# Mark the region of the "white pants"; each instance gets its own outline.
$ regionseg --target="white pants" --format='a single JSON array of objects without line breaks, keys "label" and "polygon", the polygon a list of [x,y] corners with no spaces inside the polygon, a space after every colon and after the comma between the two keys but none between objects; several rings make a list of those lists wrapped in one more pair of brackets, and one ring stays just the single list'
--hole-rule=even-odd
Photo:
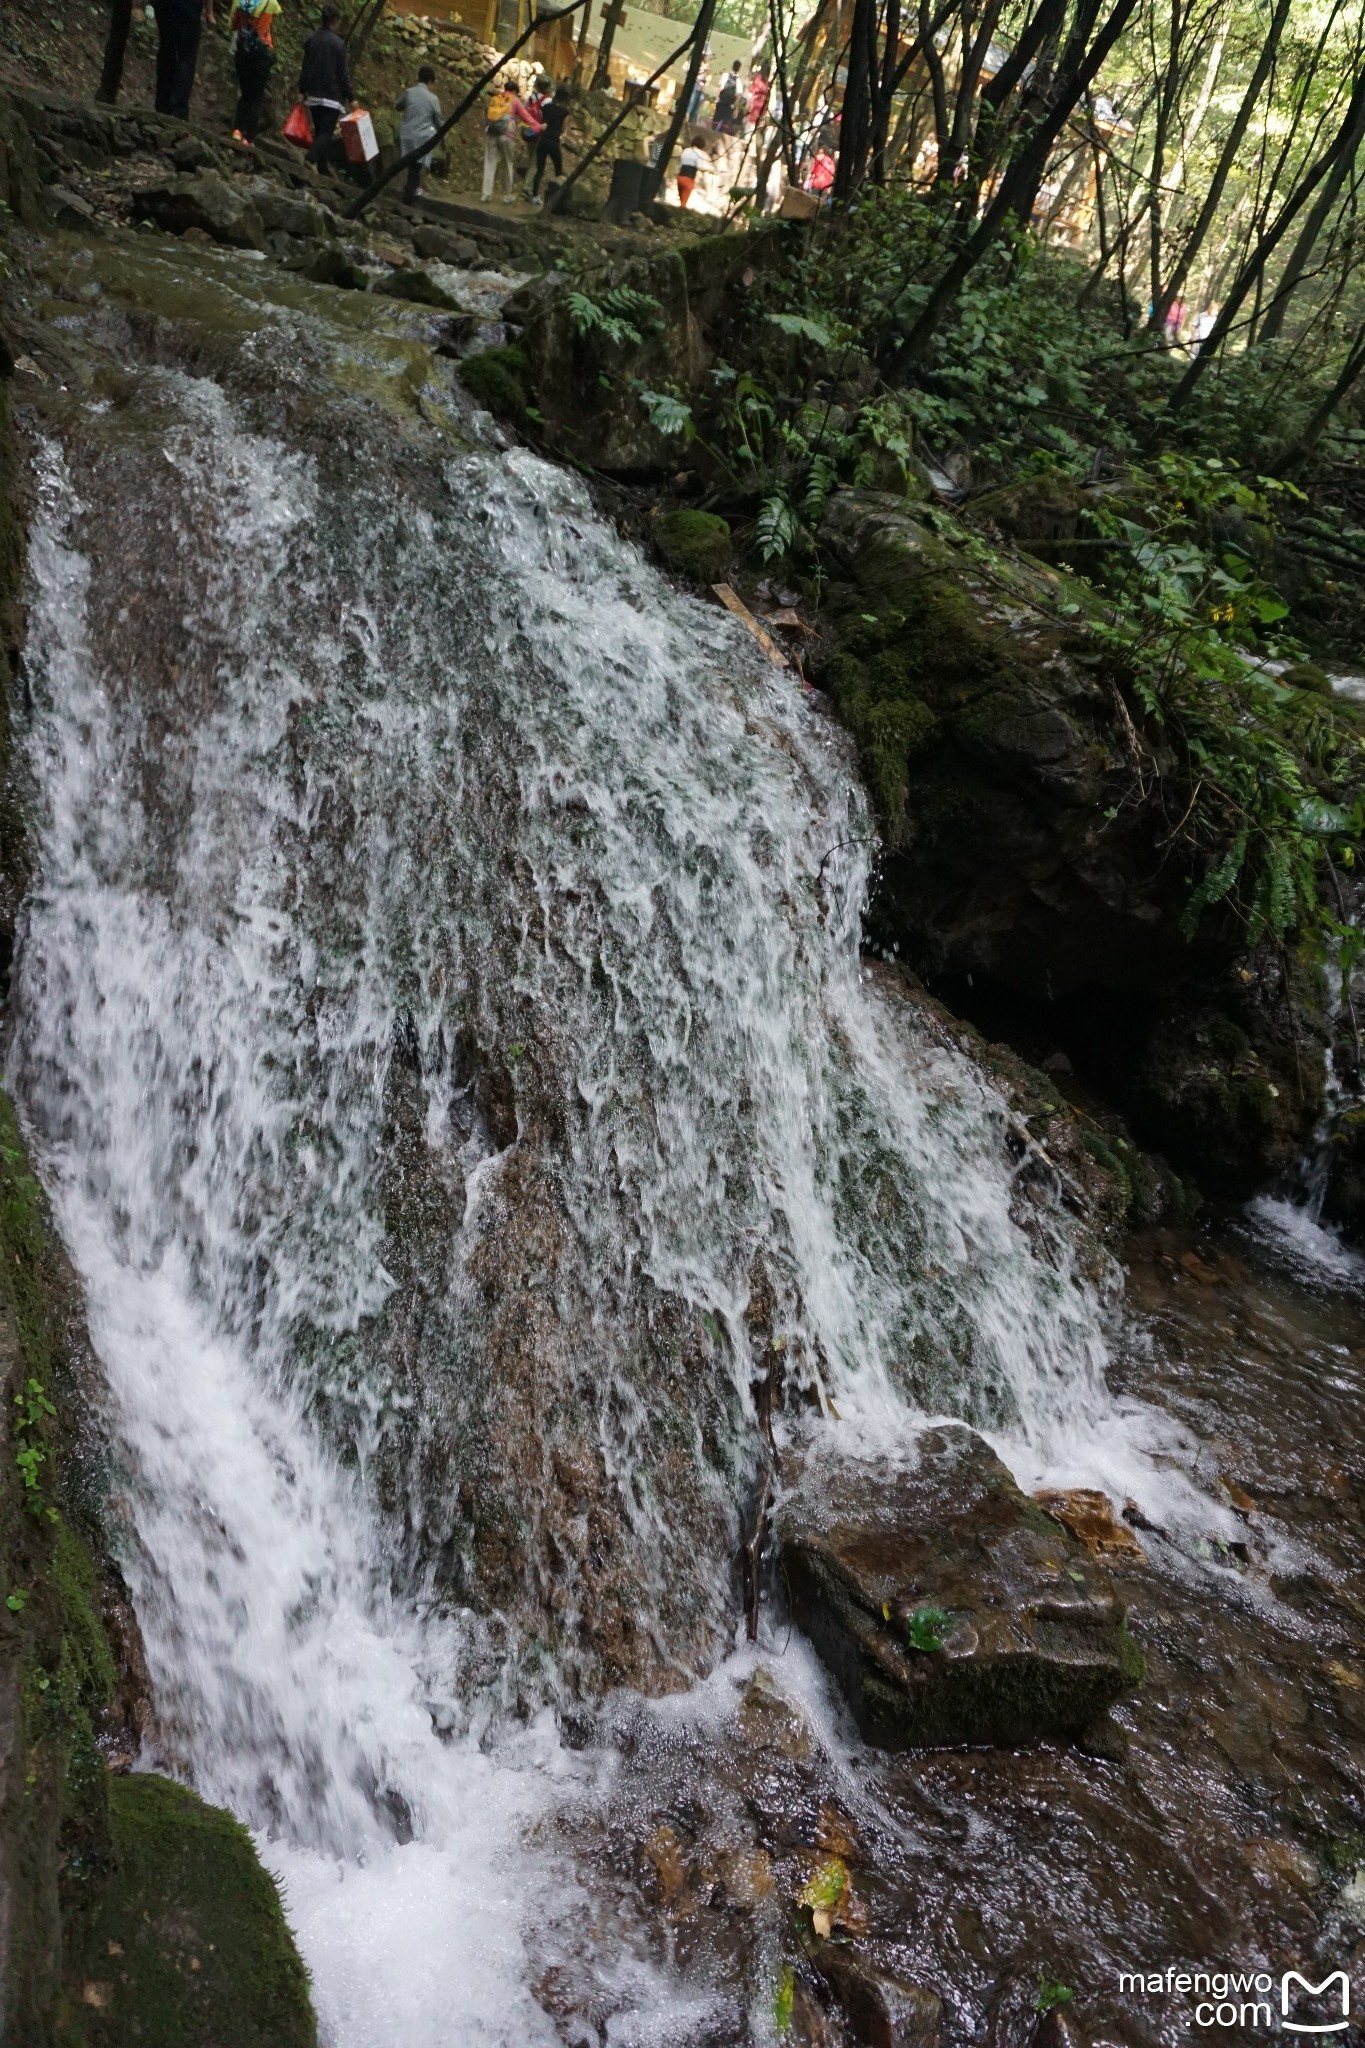
[{"label": "white pants", "polygon": [[499,163],[503,168],[507,194],[513,193],[516,176],[516,137],[509,136],[486,136],[483,176],[482,198],[485,202],[492,197]]}]

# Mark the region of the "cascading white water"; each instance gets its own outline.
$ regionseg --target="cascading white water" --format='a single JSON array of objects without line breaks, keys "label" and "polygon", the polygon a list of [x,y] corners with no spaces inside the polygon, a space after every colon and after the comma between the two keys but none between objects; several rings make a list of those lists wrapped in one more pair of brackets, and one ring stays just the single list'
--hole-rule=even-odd
[{"label": "cascading white water", "polygon": [[[87,1293],[131,1530],[128,1566],[156,1685],[165,1758],[261,1830],[314,1975],[327,2038],[339,2048],[535,2042],[551,2034],[528,1989],[520,1931],[567,1883],[524,1836],[571,1766],[538,1704],[601,1670],[585,1651],[587,1572],[631,1606],[653,1682],[685,1682],[725,1640],[738,1517],[756,1445],[745,1312],[760,1269],[772,1338],[853,1451],[903,1444],[920,1411],[957,1412],[992,1426],[1037,1468],[1109,1427],[1100,1310],[1044,1215],[1046,1253],[1014,1220],[999,1108],[977,1075],[866,979],[857,948],[868,828],[840,738],[725,617],[672,591],[594,515],[582,488],[522,453],[403,464],[374,486],[244,424],[217,385],[161,370],[114,417],[92,408],[80,446],[44,454],[28,664],[40,859],[18,957],[10,1072]],[[540,1514],[535,1475],[589,1445],[618,1519],[561,1602],[535,1543],[503,1577],[547,1576],[476,1619],[470,1600],[498,1579],[479,1520],[485,1495]],[[496,1068],[515,1091],[521,1136],[491,1112],[473,1077]],[[498,1720],[515,1693],[531,1718]]]}]

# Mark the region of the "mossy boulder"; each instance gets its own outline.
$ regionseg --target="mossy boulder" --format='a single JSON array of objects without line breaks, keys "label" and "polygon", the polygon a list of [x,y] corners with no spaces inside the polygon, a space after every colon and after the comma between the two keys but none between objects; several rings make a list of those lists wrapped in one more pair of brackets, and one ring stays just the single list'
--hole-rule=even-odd
[{"label": "mossy boulder", "polygon": [[985,1441],[963,1426],[946,1426],[921,1436],[915,1470],[812,1461],[779,1518],[783,1565],[795,1617],[839,1683],[866,1740],[887,1748],[1006,1745],[1079,1734],[1141,1679],[1142,1657],[1126,1626],[1126,1607],[1085,1546],[1020,1490]]},{"label": "mossy boulder", "polygon": [[259,1862],[248,1831],[230,1815],[163,1777],[135,1774],[116,1779],[110,1787],[110,1868],[108,1880],[77,1907],[70,1928],[66,1994],[68,2038],[89,2048],[315,2048],[317,2038],[307,1976],[284,1917],[276,1885]]},{"label": "mossy boulder", "polygon": [[1282,672],[1280,680],[1283,685],[1317,697],[1333,698],[1333,691],[1330,677],[1325,669],[1317,663],[1305,660],[1293,663]]},{"label": "mossy boulder", "polygon": [[426,270],[409,266],[393,270],[373,284],[372,289],[377,294],[446,311],[461,311],[459,299],[443,286]]},{"label": "mossy boulder", "polygon": [[[1146,720],[1141,699],[1105,637],[1090,630],[1100,601],[1084,583],[1037,560],[944,531],[942,523],[870,491],[841,491],[831,500],[822,534],[832,560],[819,674],[856,738],[885,841],[871,913],[872,933],[997,1038],[1061,1048],[1130,1120],[1134,1135],[1212,1191],[1249,1194],[1281,1173],[1308,1142],[1324,1096],[1325,1056],[1317,983],[1275,958],[1250,958],[1243,926],[1233,916],[1206,915],[1192,945],[1184,920],[1198,874],[1172,847],[1172,792],[1186,787],[1168,731]],[[1040,519],[1049,498],[1035,478],[1027,500]],[[1022,532],[1023,512],[1011,497],[1009,523]]]},{"label": "mossy boulder", "polygon": [[654,522],[652,531],[655,543],[668,566],[680,574],[702,583],[713,583],[724,578],[730,566],[732,544],[730,524],[721,516],[698,510],[683,508],[663,513]]},{"label": "mossy boulder", "polygon": [[1327,1220],[1358,1241],[1365,1240],[1365,1107],[1355,1106],[1340,1118],[1331,1134],[1328,1151],[1328,1176],[1323,1212]]},{"label": "mossy boulder", "polygon": [[519,345],[526,359],[525,390],[539,417],[537,434],[552,451],[615,476],[637,479],[654,477],[676,468],[683,443],[656,424],[640,392],[668,392],[690,402],[716,360],[716,338],[762,258],[762,238],[725,233],[572,279],[557,273],[523,289],[504,308],[509,321],[520,325]]},{"label": "mossy boulder", "polygon": [[1211,1191],[1232,1194],[1290,1170],[1303,1151],[1305,1125],[1310,1129],[1320,1117],[1324,1096],[1321,1044],[1309,1036],[1307,1017],[1298,1020],[1303,1047],[1296,1068],[1291,1045],[1258,1046],[1247,1026],[1220,1008],[1174,1006],[1152,1020],[1131,1066],[1130,1086],[1144,1126],[1158,1143],[1178,1157],[1198,1159],[1201,1182]]},{"label": "mossy boulder", "polygon": [[1077,537],[1085,497],[1073,479],[1056,473],[1045,473],[1022,478],[1007,486],[979,495],[972,500],[971,511],[974,522],[995,529],[1020,547],[1043,560],[1065,559],[1066,544]]},{"label": "mossy boulder", "polygon": [[503,345],[472,353],[464,358],[460,367],[461,377],[466,387],[479,404],[496,416],[518,424],[525,423],[530,403],[528,392],[528,360],[523,350],[516,345]]}]

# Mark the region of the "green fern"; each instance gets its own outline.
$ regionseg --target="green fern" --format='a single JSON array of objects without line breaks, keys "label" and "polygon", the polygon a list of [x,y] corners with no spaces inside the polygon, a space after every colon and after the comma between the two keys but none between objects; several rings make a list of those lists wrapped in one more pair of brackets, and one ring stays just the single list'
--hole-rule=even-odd
[{"label": "green fern", "polygon": [[755,526],[754,542],[761,559],[766,564],[788,554],[799,533],[798,515],[783,490],[779,489],[771,493],[762,503]]}]

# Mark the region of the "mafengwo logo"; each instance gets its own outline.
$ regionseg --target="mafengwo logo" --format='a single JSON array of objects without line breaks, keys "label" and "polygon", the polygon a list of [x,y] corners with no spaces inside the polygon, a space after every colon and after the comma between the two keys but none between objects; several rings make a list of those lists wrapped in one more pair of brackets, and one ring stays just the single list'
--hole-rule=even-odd
[{"label": "mafengwo logo", "polygon": [[[1307,2035],[1329,2035],[1343,2032],[1349,2026],[1351,2014],[1351,1986],[1345,1970],[1336,1971],[1316,1985],[1295,1970],[1284,1972],[1281,1984],[1281,2018],[1284,2031]],[[1312,2018],[1304,2017],[1310,2006],[1332,2016]]]},{"label": "mafengwo logo", "polygon": [[1278,1981],[1268,1972],[1183,1972],[1171,1967],[1163,1973],[1119,1973],[1119,1993],[1158,1995],[1192,2000],[1191,2018],[1196,2029],[1262,2030],[1329,2042],[1345,2035],[1352,2022],[1352,1990],[1347,1971],[1337,1969],[1318,1981],[1296,1970],[1285,1971]]}]

